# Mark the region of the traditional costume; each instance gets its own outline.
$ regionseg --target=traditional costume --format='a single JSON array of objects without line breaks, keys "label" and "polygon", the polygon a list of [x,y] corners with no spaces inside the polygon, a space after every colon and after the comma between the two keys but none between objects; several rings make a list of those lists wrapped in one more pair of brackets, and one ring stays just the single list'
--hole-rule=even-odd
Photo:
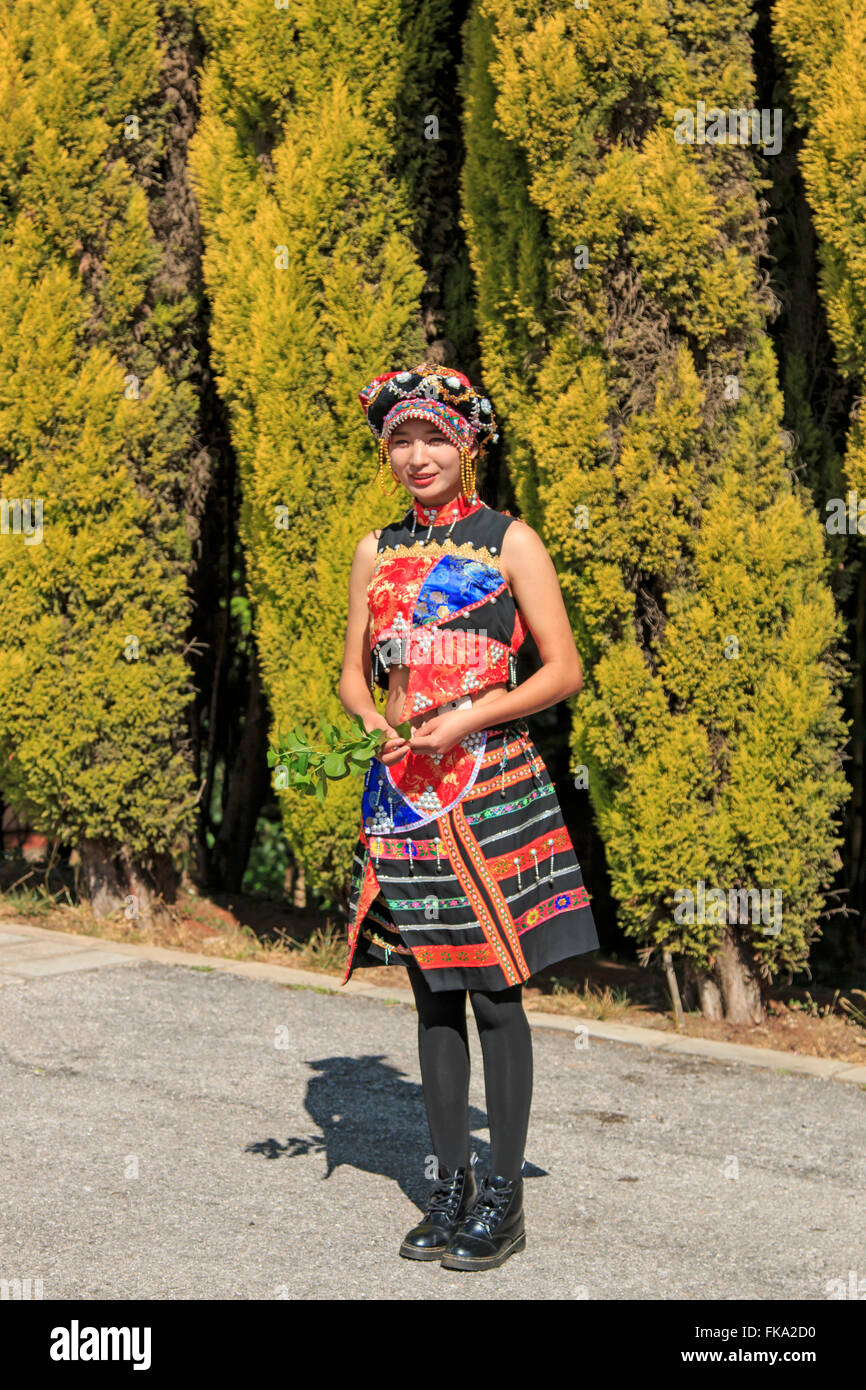
[{"label": "traditional costume", "polygon": [[[348,958],[343,984],[356,967],[416,961],[434,991],[466,988],[499,991],[525,981],[549,964],[599,948],[589,897],[551,778],[522,718],[469,734],[445,755],[411,752],[390,767],[374,757],[365,778],[348,913]],[[380,480],[383,476],[388,437],[404,418],[431,419],[460,450],[464,492],[440,507],[425,507],[416,500],[403,518],[382,529],[373,577],[368,589],[372,682],[387,690],[390,665],[409,666],[408,690],[401,719],[470,703],[470,693],[504,681],[511,689],[516,682],[516,654],[528,630],[501,570],[502,542],[513,517],[488,507],[476,494],[468,446],[476,437],[482,444],[496,428],[491,406],[460,372],[424,363],[411,372],[391,372],[377,378],[359,394],[368,423],[380,445]]]}]

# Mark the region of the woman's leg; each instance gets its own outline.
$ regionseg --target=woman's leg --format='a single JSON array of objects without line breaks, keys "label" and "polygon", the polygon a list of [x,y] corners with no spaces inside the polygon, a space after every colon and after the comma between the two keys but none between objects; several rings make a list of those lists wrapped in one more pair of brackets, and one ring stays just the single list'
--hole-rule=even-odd
[{"label": "woman's leg", "polygon": [[526,1142],[532,1093],[533,1072],[531,1030],[523,1007],[521,983],[497,992],[469,990],[470,998],[478,1027],[483,1056],[486,1100],[491,1141],[489,1173],[517,1179],[521,1174]]},{"label": "woman's leg", "polygon": [[466,989],[433,992],[420,969],[413,961],[407,968],[415,999],[418,1016],[419,1057],[425,1103],[432,1142],[438,1163],[452,1171],[469,1166],[469,1124],[468,1101],[470,1062],[466,1018]]}]

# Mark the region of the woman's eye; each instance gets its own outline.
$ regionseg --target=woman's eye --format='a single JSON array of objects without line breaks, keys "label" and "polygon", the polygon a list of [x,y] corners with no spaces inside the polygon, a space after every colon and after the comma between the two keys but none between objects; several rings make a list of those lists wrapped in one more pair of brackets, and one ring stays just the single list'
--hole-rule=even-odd
[{"label": "woman's eye", "polygon": [[[427,447],[436,447],[448,444],[450,442],[443,435],[435,436],[425,437],[424,441]],[[412,441],[404,439],[396,439],[392,436],[389,447],[394,448],[401,448],[410,445]]]}]

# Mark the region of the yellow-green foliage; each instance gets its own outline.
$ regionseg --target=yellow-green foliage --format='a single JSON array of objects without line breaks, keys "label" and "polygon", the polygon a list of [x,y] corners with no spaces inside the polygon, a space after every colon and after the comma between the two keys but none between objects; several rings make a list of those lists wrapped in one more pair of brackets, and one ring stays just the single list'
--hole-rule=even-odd
[{"label": "yellow-green foliage", "polygon": [[[819,282],[840,375],[862,382],[866,373],[866,221],[863,213],[866,189],[866,11],[843,0],[777,0],[773,7],[773,39],[787,62],[795,119],[805,133],[799,161],[818,239]],[[866,500],[866,434],[856,416],[849,431],[843,468],[851,487]]]},{"label": "yellow-green foliage", "polygon": [[[411,208],[392,156],[395,105],[405,70],[417,73],[438,60],[434,33],[426,22],[439,6],[421,4],[408,28],[405,7],[396,0],[364,0],[349,7],[339,0],[302,0],[282,10],[246,1],[230,8],[207,1],[199,10],[210,54],[203,70],[201,120],[190,154],[205,238],[204,274],[213,309],[211,340],[219,387],[228,406],[243,490],[241,525],[264,682],[277,727],[300,725],[316,736],[318,715],[346,724],[336,693],[342,656],[350,563],[356,542],[372,526],[381,526],[405,509],[401,498],[385,500],[376,483],[376,448],[358,403],[358,391],[373,375],[423,360],[425,346],[417,311],[424,278],[410,241]],[[282,806],[287,837],[312,889],[329,890],[346,878],[358,825],[361,782],[351,779],[332,784],[324,804],[286,792]]]},{"label": "yellow-green foliage", "polygon": [[487,68],[493,56],[488,24],[476,5],[472,6],[464,30],[465,61],[459,84],[464,108],[465,160],[461,176],[461,194],[465,212],[465,226],[469,229],[468,250],[474,278],[478,328],[483,335],[485,383],[493,399],[519,505],[526,516],[536,507],[534,458],[524,430],[519,425],[522,400],[519,381],[522,364],[542,350],[542,311],[548,301],[554,276],[541,251],[546,240],[545,217],[527,194],[527,163],[518,144],[502,137],[495,128],[495,89]]},{"label": "yellow-green foliage", "polygon": [[[0,771],[3,796],[36,827],[71,844],[94,838],[144,861],[159,853],[178,855],[191,828],[194,793],[184,735],[184,708],[192,693],[182,651],[189,620],[185,570],[190,558],[181,486],[196,401],[189,387],[155,364],[160,316],[189,312],[189,304],[165,306],[151,284],[162,255],[149,230],[145,195],[136,180],[135,162],[159,156],[164,134],[158,83],[160,8],[149,0],[71,6],[48,0],[41,5],[6,4],[0,56],[0,406],[0,499],[42,507],[42,540],[30,544],[21,529],[0,534]],[[139,142],[126,141],[123,124],[130,112],[140,117]]]},{"label": "yellow-green foliage", "polygon": [[[647,945],[668,945],[705,967],[719,935],[715,923],[674,921],[677,890],[782,890],[784,919],[778,936],[753,928],[751,942],[769,971],[801,964],[806,958],[836,857],[833,815],[847,794],[838,752],[845,735],[838,699],[840,672],[833,651],[841,627],[826,580],[822,525],[785,464],[775,359],[765,330],[770,304],[757,261],[765,246],[754,151],[748,145],[676,143],[677,108],[752,106],[748,4],[615,0],[582,9],[553,0],[479,0],[468,22],[466,220],[479,297],[485,379],[504,419],[518,500],[555,559],[584,666],[584,688],[575,703],[573,745],[576,764],[589,767],[591,794],[624,929]],[[515,252],[529,223],[536,229],[527,267],[517,274]],[[490,180],[484,170],[527,170],[523,188]]]}]

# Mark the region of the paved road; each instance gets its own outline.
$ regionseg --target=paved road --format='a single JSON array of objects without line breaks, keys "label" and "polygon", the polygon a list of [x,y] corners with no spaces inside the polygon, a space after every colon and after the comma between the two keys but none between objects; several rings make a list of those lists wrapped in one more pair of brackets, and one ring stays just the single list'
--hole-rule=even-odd
[{"label": "paved road", "polygon": [[[415,1013],[410,1006],[280,985],[221,972],[132,960],[95,959],[49,969],[48,962],[0,988],[0,1083],[3,1095],[0,1279],[41,1279],[44,1299],[504,1298],[597,1299],[826,1299],[828,1280],[866,1279],[864,1093],[853,1086],[670,1055],[593,1039],[580,1051],[568,1033],[534,1029],[534,1097],[526,1159],[527,1248],[496,1271],[463,1274],[398,1258],[399,1240],[415,1221],[427,1187],[422,1167],[430,1148],[417,1062]],[[473,1143],[484,1172],[488,1151],[480,1044],[471,1021]]]}]

